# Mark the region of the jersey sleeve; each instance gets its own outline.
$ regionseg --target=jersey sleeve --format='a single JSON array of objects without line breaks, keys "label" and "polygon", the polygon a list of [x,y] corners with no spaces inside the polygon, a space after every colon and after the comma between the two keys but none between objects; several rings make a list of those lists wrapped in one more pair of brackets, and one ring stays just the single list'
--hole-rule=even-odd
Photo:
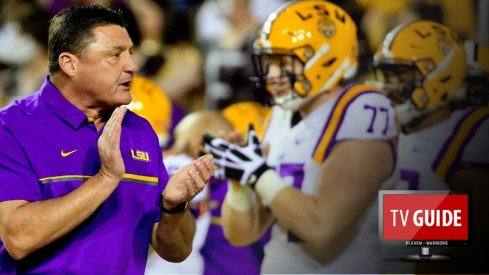
[{"label": "jersey sleeve", "polygon": [[35,201],[42,199],[38,177],[32,170],[30,166],[29,161],[24,152],[21,145],[4,126],[0,126],[0,201],[18,200]]},{"label": "jersey sleeve", "polygon": [[336,140],[336,142],[343,140],[353,139],[368,140],[388,140],[396,137],[398,133],[396,125],[396,113],[389,99],[383,95],[375,91],[366,91],[355,98],[346,106],[344,111],[345,113],[341,119]]},{"label": "jersey sleeve", "polygon": [[395,111],[391,104],[390,100],[381,93],[376,86],[368,84],[357,84],[349,87],[345,88],[344,92],[339,95],[335,101],[321,135],[313,153],[314,160],[318,163],[322,163],[328,156],[331,152],[335,144],[343,140],[389,140],[395,138],[398,133],[396,123],[396,118]]}]

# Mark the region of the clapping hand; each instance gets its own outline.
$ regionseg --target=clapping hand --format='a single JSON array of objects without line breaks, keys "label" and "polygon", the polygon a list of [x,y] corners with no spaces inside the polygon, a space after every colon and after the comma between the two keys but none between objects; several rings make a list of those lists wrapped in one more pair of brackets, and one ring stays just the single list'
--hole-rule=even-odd
[{"label": "clapping hand", "polygon": [[214,173],[214,168],[212,164],[213,157],[209,153],[195,160],[191,163],[179,169],[172,175],[165,188],[163,199],[163,206],[168,209],[172,208],[182,203],[189,202],[194,197],[202,191],[205,185]]}]

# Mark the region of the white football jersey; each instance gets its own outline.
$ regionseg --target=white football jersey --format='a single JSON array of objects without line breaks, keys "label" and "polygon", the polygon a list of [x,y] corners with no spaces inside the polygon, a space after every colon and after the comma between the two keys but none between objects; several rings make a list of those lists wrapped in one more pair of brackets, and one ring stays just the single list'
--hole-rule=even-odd
[{"label": "white football jersey", "polygon": [[399,177],[396,189],[407,190],[444,190],[449,189],[447,182],[453,172],[469,164],[489,164],[489,108],[469,108],[467,109],[454,111],[449,118],[433,126],[408,135],[399,134],[398,159],[397,167],[399,171]]},{"label": "white football jersey", "polygon": [[[148,258],[145,271],[145,275],[170,274],[202,274],[203,270],[203,259],[200,253],[200,248],[203,246],[210,222],[210,217],[207,213],[196,218],[196,231],[192,246],[193,248],[191,253],[183,262],[177,263],[168,262],[160,257],[150,245],[148,254]],[[182,154],[163,157],[163,161],[167,171],[170,176],[174,174],[177,170],[193,161],[192,157]],[[194,200],[201,200],[202,192],[189,203],[194,204]]]},{"label": "white football jersey", "polygon": [[[267,161],[269,166],[273,167],[280,176],[284,182],[299,189],[306,194],[311,195],[315,192],[318,173],[320,166],[330,153],[335,144],[343,140],[391,140],[396,137],[397,133],[395,121],[395,112],[388,98],[378,92],[374,86],[362,84],[358,84],[347,87],[337,96],[321,105],[295,125],[291,125],[293,113],[274,106],[265,134],[264,143],[271,143]],[[273,225],[271,240],[265,248],[265,257],[262,267],[262,273],[368,273],[379,272],[377,261],[380,257],[374,252],[378,250],[377,219],[376,213],[373,209],[365,214],[360,224],[359,229],[347,244],[343,244],[339,247],[329,247],[322,251],[318,251],[306,245],[277,223]]]}]

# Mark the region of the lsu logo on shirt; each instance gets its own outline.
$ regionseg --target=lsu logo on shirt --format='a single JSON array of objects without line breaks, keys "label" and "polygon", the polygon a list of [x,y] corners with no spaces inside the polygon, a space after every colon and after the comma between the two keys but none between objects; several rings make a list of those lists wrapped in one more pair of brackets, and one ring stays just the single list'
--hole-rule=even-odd
[{"label": "lsu logo on shirt", "polygon": [[150,162],[149,154],[146,152],[138,150],[133,150],[131,147],[130,152],[131,150],[131,155],[133,159],[146,162]]}]

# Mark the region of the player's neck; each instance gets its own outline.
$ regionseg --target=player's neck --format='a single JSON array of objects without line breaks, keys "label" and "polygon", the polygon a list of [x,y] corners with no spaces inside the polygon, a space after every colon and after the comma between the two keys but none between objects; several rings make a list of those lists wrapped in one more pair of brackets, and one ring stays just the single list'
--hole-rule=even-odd
[{"label": "player's neck", "polygon": [[329,92],[323,92],[319,94],[316,98],[307,104],[302,107],[299,111],[302,117],[305,117],[315,110],[315,109],[323,104],[323,103],[328,101],[334,98],[342,89],[343,88],[338,86]]}]

